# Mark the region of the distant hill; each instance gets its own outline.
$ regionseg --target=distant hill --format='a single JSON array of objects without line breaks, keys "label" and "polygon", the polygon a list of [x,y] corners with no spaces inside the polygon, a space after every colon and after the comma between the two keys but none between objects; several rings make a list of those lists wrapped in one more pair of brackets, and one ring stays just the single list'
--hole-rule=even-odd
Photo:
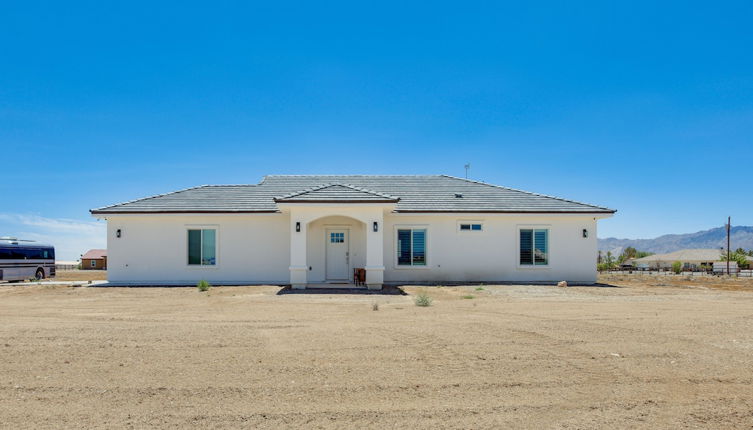
[{"label": "distant hill", "polygon": [[[685,234],[673,234],[665,235],[652,239],[620,239],[614,238],[598,239],[598,246],[600,251],[611,251],[616,255],[629,245],[640,251],[645,251],[655,253],[666,253],[686,249],[715,248],[726,247],[726,231],[725,226],[708,230]],[[753,249],[753,226],[732,226],[731,231],[731,246],[733,250],[738,248]]]}]

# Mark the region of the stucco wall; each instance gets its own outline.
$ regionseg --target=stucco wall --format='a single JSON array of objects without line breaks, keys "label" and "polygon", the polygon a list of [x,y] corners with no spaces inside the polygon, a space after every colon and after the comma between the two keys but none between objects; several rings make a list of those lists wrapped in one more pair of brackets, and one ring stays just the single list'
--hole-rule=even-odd
[{"label": "stucco wall", "polygon": [[[596,282],[597,233],[594,217],[552,216],[529,216],[525,217],[504,215],[461,216],[455,215],[401,215],[385,215],[384,272],[385,282],[459,281],[565,281],[591,283]],[[396,263],[396,231],[399,226],[427,228],[427,267],[398,267]],[[520,227],[549,228],[549,266],[526,267],[519,265],[519,231]],[[458,224],[461,220],[483,223],[483,231],[459,231]],[[583,229],[587,229],[588,237],[583,239]]]},{"label": "stucco wall", "polygon": [[[442,215],[415,215],[386,213],[380,231],[383,237],[384,281],[388,282],[565,281],[590,283],[596,280],[596,221],[591,216],[516,216],[487,214],[476,216]],[[290,252],[292,220],[288,214],[255,215],[190,216],[156,215],[111,216],[108,221],[108,279],[114,282],[150,282],[169,283],[194,282],[203,279],[213,282],[290,283]],[[306,226],[306,260],[311,269],[307,272],[308,282],[324,281],[324,232],[327,225],[349,226],[350,230],[351,267],[364,267],[366,263],[366,233],[372,227],[352,218],[334,216],[315,220]],[[396,266],[396,230],[398,226],[419,226],[427,228],[427,267],[404,268]],[[545,267],[521,267],[518,263],[519,227],[549,228],[549,265]],[[217,230],[217,266],[187,266],[187,228],[213,225]],[[484,223],[482,232],[460,232],[457,223],[462,220]],[[121,238],[114,237],[116,229],[121,229]],[[588,229],[588,238],[583,238],[582,229]]]},{"label": "stucco wall", "polygon": [[[172,215],[118,216],[108,218],[108,280],[115,282],[146,282],[151,281],[166,283],[196,282],[203,279],[213,282],[255,282],[287,283],[289,278],[289,225],[287,216],[280,214],[260,214],[251,216],[226,215],[220,216],[178,216]],[[188,266],[187,261],[187,229],[212,226],[217,228],[217,266]],[[121,238],[116,238],[116,229],[121,229]]]}]

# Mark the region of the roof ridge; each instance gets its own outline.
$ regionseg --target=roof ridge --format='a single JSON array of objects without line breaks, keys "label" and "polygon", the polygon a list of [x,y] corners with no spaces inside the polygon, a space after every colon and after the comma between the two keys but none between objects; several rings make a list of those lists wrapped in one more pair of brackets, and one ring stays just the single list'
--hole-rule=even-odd
[{"label": "roof ridge", "polygon": [[289,174],[285,175],[265,175],[262,180],[262,183],[266,178],[273,177],[328,177],[326,176],[335,177],[435,177],[448,176],[441,174],[391,174],[387,175],[377,174],[370,174],[366,175],[362,174]]},{"label": "roof ridge", "polygon": [[371,190],[365,188],[359,187],[349,184],[345,184],[337,182],[320,185],[299,191],[298,191],[274,198],[280,200],[284,199],[288,199],[305,194],[325,189],[331,187],[336,186],[340,186],[348,188],[357,191],[370,194],[381,197],[389,199],[399,199],[393,196]]},{"label": "roof ridge", "polygon": [[326,184],[322,185],[319,185],[290,193],[280,196],[276,196],[273,198],[278,199],[286,199],[304,194],[310,192],[314,191],[319,190],[332,185],[333,184]]},{"label": "roof ridge", "polygon": [[260,185],[258,184],[209,184],[200,186],[201,187],[256,187]]},{"label": "roof ridge", "polygon": [[200,185],[161,194],[158,194],[150,196],[109,205],[93,209],[90,209],[90,213],[97,211],[108,209],[123,205],[142,201],[157,198],[175,194],[187,191],[211,186],[212,185]]},{"label": "roof ridge", "polygon": [[396,199],[397,197],[365,188],[361,187],[358,187],[351,184],[332,184],[334,185],[338,185],[347,187],[357,191],[363,192],[375,195],[386,198],[392,199]]},{"label": "roof ridge", "polygon": [[442,174],[441,176],[453,179],[476,184],[489,186],[490,187],[508,190],[527,194],[537,196],[549,198],[566,202],[578,204],[609,211],[616,212],[616,210],[609,208],[578,201],[559,197],[512,188],[488,183],[469,179],[465,178],[456,177],[451,175]]}]

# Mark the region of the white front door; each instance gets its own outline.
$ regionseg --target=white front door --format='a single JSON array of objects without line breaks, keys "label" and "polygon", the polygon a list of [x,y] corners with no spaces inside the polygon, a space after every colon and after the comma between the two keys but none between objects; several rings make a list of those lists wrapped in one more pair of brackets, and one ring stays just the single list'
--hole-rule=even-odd
[{"label": "white front door", "polygon": [[349,280],[349,237],[347,229],[327,229],[325,238],[326,248],[326,279],[336,281],[345,281]]}]

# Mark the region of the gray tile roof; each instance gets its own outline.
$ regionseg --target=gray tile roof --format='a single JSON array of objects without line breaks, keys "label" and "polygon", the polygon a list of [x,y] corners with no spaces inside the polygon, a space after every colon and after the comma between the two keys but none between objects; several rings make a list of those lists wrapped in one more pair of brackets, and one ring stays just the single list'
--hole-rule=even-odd
[{"label": "gray tile roof", "polygon": [[399,176],[337,175],[273,175],[265,177],[258,185],[206,185],[91,210],[92,214],[125,213],[216,213],[279,212],[276,202],[315,201],[359,201],[368,199],[378,202],[398,200],[395,208],[396,212],[437,212],[466,213],[481,212],[514,213],[614,213],[614,210],[573,201],[444,175]]},{"label": "gray tile roof", "polygon": [[284,203],[303,202],[328,202],[335,203],[358,202],[369,202],[373,203],[380,202],[398,202],[399,198],[361,188],[343,184],[332,184],[317,187],[275,198],[276,202]]}]

